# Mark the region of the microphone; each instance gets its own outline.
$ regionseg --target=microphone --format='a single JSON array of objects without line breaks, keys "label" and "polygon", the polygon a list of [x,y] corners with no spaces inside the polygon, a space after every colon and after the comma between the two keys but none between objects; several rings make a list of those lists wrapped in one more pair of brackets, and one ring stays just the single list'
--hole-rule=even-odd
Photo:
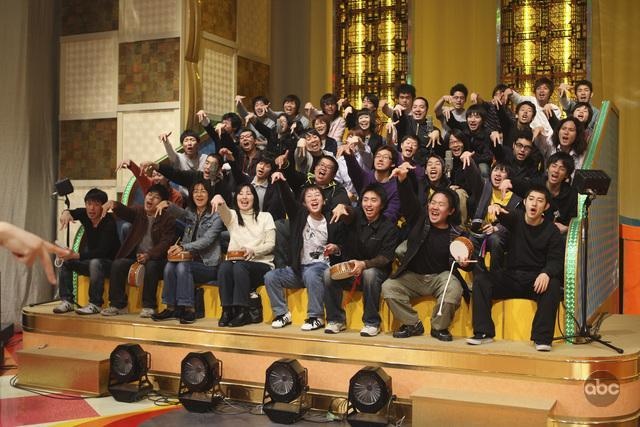
[{"label": "microphone", "polygon": [[452,178],[451,177],[451,172],[453,168],[453,162],[452,151],[450,150],[446,150],[445,155],[445,173],[448,179]]}]

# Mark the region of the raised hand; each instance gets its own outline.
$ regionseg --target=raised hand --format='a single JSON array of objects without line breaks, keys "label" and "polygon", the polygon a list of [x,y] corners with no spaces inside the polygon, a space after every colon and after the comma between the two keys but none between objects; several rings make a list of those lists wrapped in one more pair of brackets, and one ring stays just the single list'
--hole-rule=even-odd
[{"label": "raised hand", "polygon": [[163,143],[168,143],[169,141],[169,137],[172,133],[171,131],[169,132],[161,133],[158,138],[159,138],[159,141]]},{"label": "raised hand", "polygon": [[277,181],[281,181],[286,182],[286,178],[284,177],[283,173],[278,171],[271,174],[271,180],[272,184],[276,183]]},{"label": "raised hand", "polygon": [[330,224],[336,223],[337,222],[343,217],[348,216],[349,212],[344,204],[338,204],[332,211],[332,216],[330,220]]},{"label": "raised hand", "polygon": [[397,178],[399,182],[402,182],[406,179],[409,172],[410,171],[415,169],[415,166],[413,166],[408,162],[404,162],[399,166],[393,169],[392,174],[391,172],[390,178],[396,177]]},{"label": "raised hand", "polygon": [[196,114],[198,121],[202,126],[207,126],[210,122],[206,113],[204,110],[199,110]]},{"label": "raised hand", "polygon": [[221,205],[226,204],[225,200],[224,199],[221,195],[217,194],[215,194],[211,201],[212,213],[216,213]]},{"label": "raised hand", "polygon": [[495,147],[498,145],[502,145],[502,139],[500,133],[497,131],[492,131],[490,135],[490,138],[493,143],[494,148]]},{"label": "raised hand", "polygon": [[61,213],[59,221],[60,225],[60,230],[64,230],[63,229],[68,227],[69,223],[74,222],[75,222],[71,214],[68,210],[65,210]]},{"label": "raised hand", "polygon": [[289,150],[287,150],[281,155],[277,156],[274,162],[278,168],[279,169],[283,169],[287,162],[288,162],[288,158]]},{"label": "raised hand", "polygon": [[429,140],[427,144],[427,148],[431,147],[435,148],[436,145],[440,145],[440,131],[436,129],[435,129],[428,134]]},{"label": "raised hand", "polygon": [[228,161],[235,161],[235,159],[231,150],[225,147],[222,147],[218,152],[218,154]]},{"label": "raised hand", "polygon": [[466,167],[470,165],[472,157],[475,153],[476,152],[465,151],[460,155],[460,159],[462,163],[463,167],[463,171]]},{"label": "raised hand", "polygon": [[235,98],[235,103],[238,104],[243,104],[243,100],[245,99],[245,96],[241,95],[236,95]]},{"label": "raised hand", "polygon": [[161,216],[165,209],[167,209],[169,205],[169,202],[165,200],[162,201],[157,204],[156,209],[156,211],[154,217],[158,217]]},{"label": "raised hand", "polygon": [[102,212],[101,217],[104,218],[107,214],[107,213],[112,211],[115,206],[117,202],[113,200],[108,200],[107,202],[103,204],[102,208]]}]

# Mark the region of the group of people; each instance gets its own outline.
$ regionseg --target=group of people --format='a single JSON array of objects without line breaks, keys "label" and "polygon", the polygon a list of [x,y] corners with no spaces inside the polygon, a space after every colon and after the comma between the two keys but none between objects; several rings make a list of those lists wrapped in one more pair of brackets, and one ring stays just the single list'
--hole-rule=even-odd
[{"label": "group of people", "polygon": [[[551,80],[541,77],[534,85],[534,96],[523,96],[504,85],[497,85],[489,101],[457,84],[434,105],[439,128],[427,114],[429,103],[409,84],[398,85],[393,106],[371,93],[363,96],[361,110],[329,93],[320,98],[320,110],[291,94],[283,99],[282,111],[274,111],[266,97],[255,97],[249,110],[241,96],[236,97],[238,112],[226,113],[215,126],[202,110],[196,116],[208,135],[208,155],[199,134],[188,129],[179,137],[183,152],[175,152],[168,133],[158,137],[168,153],[167,163],[122,161],[120,167],[131,169],[145,195],[143,206],[125,206],[109,199],[99,188],[88,191],[84,207],[61,213],[61,226],[78,219],[85,228],[85,244],[79,253],[69,251],[60,270],[60,303],[53,311],[60,314],[74,310],[71,278],[74,271],[90,277],[89,305],[75,310],[79,314],[117,315],[127,313],[126,284],[128,271],[134,262],[145,266],[142,316],[158,321],[178,318],[182,324],[195,322],[194,284],[212,282],[219,286],[222,311],[219,326],[238,327],[258,320],[249,311],[257,286],[265,284],[273,312],[272,327],[281,329],[292,322],[285,295],[286,288],[308,288],[308,310],[302,329],[338,333],[347,327],[342,298],[343,289],[360,285],[364,295],[363,337],[380,333],[380,302],[383,298],[402,325],[392,336],[402,338],[424,334],[424,327],[410,300],[428,294],[438,301],[431,316],[431,336],[444,342],[453,340],[449,328],[463,297],[473,302],[474,335],[466,341],[470,344],[489,343],[495,334],[490,303],[495,298],[528,298],[538,301],[531,337],[539,351],[551,350],[554,320],[562,293],[564,237],[570,221],[577,213],[577,194],[570,183],[574,170],[581,166],[598,111],[590,103],[593,92],[589,81],[560,85],[558,92],[562,109],[548,101],[555,88]],[[450,255],[450,243],[460,236],[469,236],[475,247],[468,255]],[[155,310],[158,280],[165,279],[161,298],[167,309]],[[102,308],[103,281],[110,276],[109,307]],[[473,293],[454,264],[461,269],[474,272]],[[346,278],[331,273],[336,265],[348,273]],[[491,254],[490,266],[484,266],[484,252]],[[115,220],[130,224],[123,233]]]}]

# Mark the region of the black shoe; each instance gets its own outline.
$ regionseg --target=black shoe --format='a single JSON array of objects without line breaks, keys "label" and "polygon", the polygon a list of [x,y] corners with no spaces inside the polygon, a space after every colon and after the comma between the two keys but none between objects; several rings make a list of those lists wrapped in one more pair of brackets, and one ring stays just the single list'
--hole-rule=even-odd
[{"label": "black shoe", "polygon": [[190,324],[194,323],[196,319],[196,315],[195,311],[191,310],[187,310],[183,311],[181,316],[180,319],[180,323],[183,324]]},{"label": "black shoe", "polygon": [[152,320],[157,321],[164,321],[174,319],[179,319],[181,316],[181,310],[178,309],[174,310],[166,309],[161,312],[157,313],[156,313],[151,316]]},{"label": "black shoe", "polygon": [[224,327],[229,326],[229,322],[234,318],[233,314],[234,312],[233,307],[223,307],[223,310],[220,318],[218,324],[219,327]]},{"label": "black shoe", "polygon": [[453,339],[451,334],[448,330],[448,329],[437,330],[432,328],[430,332],[430,335],[435,338],[441,341],[452,341]]},{"label": "black shoe", "polygon": [[237,327],[246,325],[251,323],[251,318],[247,307],[240,307],[236,315],[232,320],[228,322],[228,327]]},{"label": "black shoe", "polygon": [[421,321],[417,321],[419,322],[414,325],[409,325],[403,324],[398,330],[393,333],[393,337],[398,338],[407,338],[413,336],[418,336],[424,334],[424,327]]}]

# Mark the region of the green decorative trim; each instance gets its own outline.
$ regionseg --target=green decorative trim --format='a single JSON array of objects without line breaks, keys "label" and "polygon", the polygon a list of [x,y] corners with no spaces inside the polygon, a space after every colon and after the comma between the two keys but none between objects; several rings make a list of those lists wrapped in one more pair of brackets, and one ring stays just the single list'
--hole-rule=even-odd
[{"label": "green decorative trim", "polygon": [[584,169],[591,169],[593,165],[594,158],[598,148],[605,123],[610,110],[611,102],[606,100],[602,102],[601,109],[600,113],[598,117],[598,121],[594,129],[594,133],[592,134],[591,141],[588,147],[586,155],[582,167]]},{"label": "green decorative trim", "polygon": [[128,205],[128,203],[131,193],[136,182],[136,178],[135,177],[131,177],[127,183],[122,194],[121,201],[124,205]]},{"label": "green decorative trim", "polygon": [[[82,238],[84,234],[84,228],[82,225],[75,234],[73,243],[72,248],[74,252],[79,252],[80,245]],[[77,303],[78,300],[78,276],[77,272],[73,272],[73,292],[74,298]]]},{"label": "green decorative trim", "polygon": [[565,257],[564,298],[565,302],[565,334],[569,336],[575,335],[575,326],[574,317],[578,317],[576,306],[577,299],[576,288],[578,283],[580,267],[580,240],[582,219],[578,217],[571,220],[567,234]]}]

